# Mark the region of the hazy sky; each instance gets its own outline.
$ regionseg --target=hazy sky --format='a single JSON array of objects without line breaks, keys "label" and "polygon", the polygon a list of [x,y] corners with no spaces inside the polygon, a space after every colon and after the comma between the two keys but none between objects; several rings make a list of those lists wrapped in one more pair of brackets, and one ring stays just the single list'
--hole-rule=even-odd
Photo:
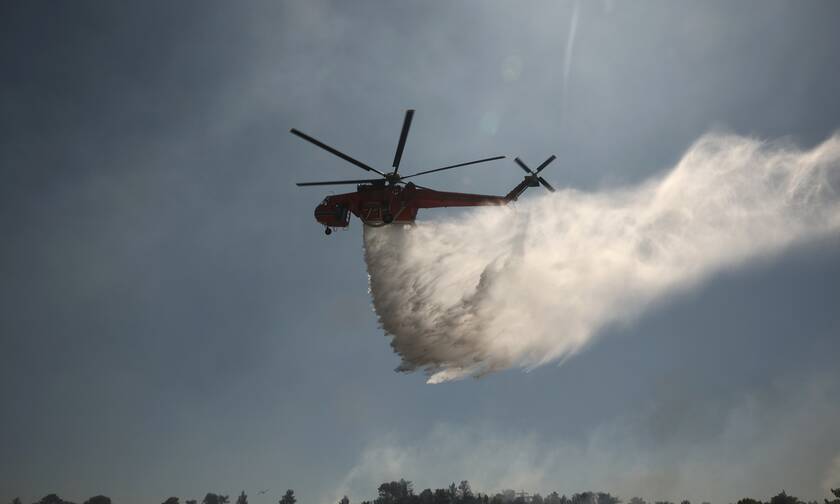
[{"label": "hazy sky", "polygon": [[[294,488],[301,503],[328,502],[347,491],[353,503],[372,496],[379,481],[403,476],[422,488],[470,478],[476,490],[492,492],[508,487],[568,493],[594,488],[647,498],[707,500],[720,504],[748,495],[763,499],[780,491],[820,499],[840,483],[840,237],[834,235],[717,275],[711,283],[674,297],[633,323],[607,329],[593,346],[561,365],[430,387],[422,374],[402,374],[371,307],[358,221],[327,239],[311,214],[328,189],[294,187],[294,181],[358,177],[361,171],[287,133],[295,126],[380,169],[390,166],[405,108],[418,109],[401,165],[410,172],[503,153],[535,164],[554,152],[559,158],[545,173],[553,185],[595,191],[625,186],[668,171],[693,141],[708,131],[725,131],[811,147],[840,129],[840,5],[835,2],[583,2],[576,11],[571,2],[21,2],[0,5],[0,430],[0,499],[30,502],[51,491],[79,502],[101,492],[125,504],[161,502],[170,495],[200,499],[206,492],[249,493],[253,504],[275,502],[286,488]],[[428,176],[423,185],[504,195],[522,176],[511,160]],[[572,17],[578,18],[572,50],[568,50]],[[425,220],[448,216],[444,211],[423,213]]]}]

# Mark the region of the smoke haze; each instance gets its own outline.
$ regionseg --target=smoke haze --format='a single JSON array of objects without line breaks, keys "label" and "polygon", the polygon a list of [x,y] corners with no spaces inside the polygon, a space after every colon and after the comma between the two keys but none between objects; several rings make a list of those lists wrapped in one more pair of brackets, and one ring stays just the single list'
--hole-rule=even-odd
[{"label": "smoke haze", "polygon": [[647,307],[673,293],[696,285],[723,268],[735,266],[747,260],[771,255],[793,244],[813,239],[840,228],[840,135],[835,135],[809,151],[734,135],[709,134],[696,141],[668,174],[635,187],[591,193],[566,189],[508,207],[483,208],[452,219],[422,222],[412,227],[365,228],[365,256],[370,277],[370,290],[382,329],[391,336],[393,349],[402,357],[401,371],[424,370],[432,384],[514,367],[529,369],[575,355],[607,325],[629,322]]},{"label": "smoke haze", "polygon": [[368,444],[352,469],[346,474],[338,488],[322,500],[337,500],[342,494],[367,495],[379,482],[421,475],[414,488],[438,485],[455,477],[468,479],[478,490],[492,492],[507,488],[525,488],[545,494],[558,489],[567,493],[597,489],[613,492],[628,501],[632,495],[649,500],[733,502],[746,493],[768,500],[773,494],[766,491],[784,480],[787,491],[802,498],[819,499],[840,481],[840,455],[837,450],[840,425],[835,420],[840,409],[834,398],[838,394],[837,374],[807,373],[803,376],[772,380],[765,389],[723,401],[708,395],[692,395],[697,409],[682,419],[671,416],[668,422],[684,431],[705,415],[717,418],[714,427],[698,435],[680,435],[666,440],[655,435],[651,446],[651,426],[668,406],[661,396],[635,413],[604,420],[592,426],[587,435],[574,439],[513,431],[489,424],[467,427],[438,422],[420,440],[407,440],[388,434]]}]

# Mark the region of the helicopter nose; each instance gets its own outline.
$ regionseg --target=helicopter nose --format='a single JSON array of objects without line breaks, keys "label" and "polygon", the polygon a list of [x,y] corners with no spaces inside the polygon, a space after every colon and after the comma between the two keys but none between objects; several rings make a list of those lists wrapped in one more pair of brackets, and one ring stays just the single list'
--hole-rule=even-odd
[{"label": "helicopter nose", "polygon": [[336,213],[332,207],[325,202],[320,204],[315,208],[314,212],[314,216],[316,220],[320,223],[325,224],[334,217]]},{"label": "helicopter nose", "polygon": [[333,203],[326,201],[315,207],[314,214],[316,221],[323,225],[333,227],[346,227],[348,224],[349,216],[349,212],[348,208],[337,203]]}]

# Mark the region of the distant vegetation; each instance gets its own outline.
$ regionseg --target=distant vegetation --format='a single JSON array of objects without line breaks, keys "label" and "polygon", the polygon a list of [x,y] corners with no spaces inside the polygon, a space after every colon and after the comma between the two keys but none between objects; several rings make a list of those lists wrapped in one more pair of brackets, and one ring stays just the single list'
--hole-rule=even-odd
[{"label": "distant vegetation", "polygon": [[[603,492],[585,492],[573,494],[569,497],[552,492],[545,496],[535,493],[531,494],[523,491],[506,490],[492,495],[473,492],[468,481],[464,480],[459,484],[452,483],[447,487],[433,490],[425,489],[418,493],[414,491],[412,481],[402,480],[383,483],[379,486],[377,497],[371,501],[363,501],[359,504],[623,504],[622,498]],[[824,504],[816,501],[805,502],[783,491],[767,501],[763,501],[750,498],[743,498],[733,504]],[[230,504],[229,495],[206,493],[200,504]],[[33,504],[76,504],[65,500],[54,494],[49,494]],[[288,489],[279,500],[277,504],[296,504],[297,500],[293,490]],[[101,495],[97,495],[87,500],[82,504],[112,504],[111,498]],[[834,499],[823,499],[825,504],[840,504],[840,488],[831,489]],[[244,489],[235,500],[235,504],[248,504],[248,498]],[[649,504],[645,500],[638,497],[631,497],[625,504]],[[161,504],[181,504],[179,497],[168,497]],[[186,499],[183,504],[199,504],[197,499]],[[350,504],[349,498],[345,496],[336,504]],[[650,504],[677,504],[669,501],[653,501]],[[23,504],[19,498],[14,498],[10,504]],[[687,499],[678,504],[692,504]],[[263,494],[268,491],[264,490],[258,493]]]}]

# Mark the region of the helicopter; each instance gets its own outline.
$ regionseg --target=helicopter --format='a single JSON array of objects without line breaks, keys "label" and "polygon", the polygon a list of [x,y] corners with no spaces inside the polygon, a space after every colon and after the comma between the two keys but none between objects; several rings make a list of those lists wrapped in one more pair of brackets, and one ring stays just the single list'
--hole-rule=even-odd
[{"label": "helicopter", "polygon": [[505,205],[516,200],[527,188],[543,186],[552,193],[556,191],[539,173],[557,157],[552,155],[532,171],[519,157],[515,158],[516,164],[526,172],[525,179],[504,196],[439,191],[421,186],[405,180],[418,176],[501,159],[506,156],[496,156],[442,167],[406,175],[399,174],[399,169],[405,145],[415,111],[411,109],[406,111],[391,171],[382,172],[294,128],[289,132],[368,172],[379,174],[379,178],[296,183],[297,186],[357,185],[356,191],[328,196],[315,208],[314,215],[317,222],[324,226],[326,235],[330,235],[335,228],[348,228],[351,214],[357,216],[366,226],[379,227],[391,224],[413,224],[420,208],[463,207]]}]

